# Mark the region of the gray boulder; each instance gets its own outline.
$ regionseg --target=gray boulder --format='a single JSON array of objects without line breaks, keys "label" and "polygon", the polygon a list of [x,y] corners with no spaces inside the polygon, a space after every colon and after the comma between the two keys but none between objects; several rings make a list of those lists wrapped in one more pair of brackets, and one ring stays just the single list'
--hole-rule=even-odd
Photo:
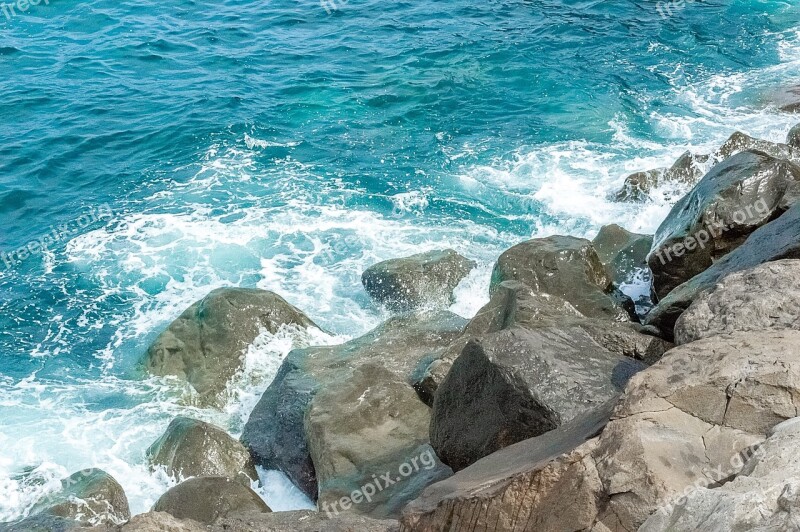
[{"label": "gray boulder", "polygon": [[159,498],[151,511],[156,512],[165,512],[178,519],[186,519],[209,525],[214,523],[222,518],[248,512],[271,512],[270,508],[253,490],[234,480],[226,477],[195,477],[179,484],[169,490]]},{"label": "gray boulder", "polygon": [[66,521],[85,526],[120,523],[130,518],[130,511],[127,498],[123,489],[115,479],[107,473],[98,469],[87,469],[73,474],[61,481],[61,489],[39,500],[30,511],[31,517],[16,525],[18,530],[35,530],[46,527],[57,530],[62,526],[67,527]]},{"label": "gray boulder", "polygon": [[784,203],[784,197],[793,184],[800,181],[800,168],[785,160],[774,158],[761,152],[745,151],[727,159],[713,168],[692,191],[678,202],[656,232],[652,252],[648,259],[653,275],[653,286],[658,297],[663,298],[674,288],[710,267],[716,261],[742,244],[753,231],[781,214],[789,206]]},{"label": "gray boulder", "polygon": [[144,366],[151,374],[160,376],[173,375],[187,381],[198,392],[198,403],[202,406],[220,406],[225,402],[224,392],[229,381],[241,368],[244,351],[263,330],[275,334],[284,324],[304,328],[317,326],[306,316],[275,293],[256,289],[224,288],[212,291],[208,296],[191,306],[158,337],[149,349],[144,360]]},{"label": "gray boulder", "polygon": [[614,288],[610,277],[591,242],[585,239],[566,236],[553,236],[545,238],[533,239],[514,246],[501,255],[493,270],[490,288],[492,294],[503,281],[516,280],[528,286],[535,292],[553,295],[567,301],[585,316],[620,321],[635,319],[633,302]]},{"label": "gray boulder", "polygon": [[172,420],[165,432],[146,452],[151,465],[164,467],[168,475],[179,478],[206,476],[221,476],[235,478],[241,475],[253,480],[259,479],[248,451],[241,443],[234,439],[223,430],[208,423],[186,417],[180,416]]},{"label": "gray boulder", "polygon": [[764,264],[753,268],[730,274],[719,281],[713,289],[697,298],[678,319],[675,326],[675,340],[679,345],[717,334],[724,334],[736,331],[758,331],[770,329],[800,329],[800,260],[782,260]]},{"label": "gray boulder", "polygon": [[[422,359],[444,349],[460,336],[466,321],[449,312],[437,312],[394,317],[365,336],[338,346],[303,349],[291,352],[251,415],[241,438],[258,462],[268,468],[281,470],[308,495],[323,504],[332,503],[371,481],[373,473],[396,469],[403,461],[426,452],[430,409],[420,401],[408,381]],[[431,469],[416,471],[413,477],[379,492],[370,500],[354,505],[353,511],[377,517],[390,516],[399,513],[400,506],[410,500],[428,483],[451,473],[448,468],[437,462]]]},{"label": "gray boulder", "polygon": [[642,363],[604,349],[583,328],[558,325],[531,329],[513,328],[471,341],[456,360],[436,393],[430,427],[431,443],[439,457],[457,471],[498,450],[525,439],[537,436],[561,426],[581,413],[605,403],[620,393],[631,376],[646,366]]},{"label": "gray boulder", "polygon": [[362,283],[369,295],[377,301],[394,310],[407,310],[426,306],[445,307],[452,303],[453,291],[459,283],[477,264],[451,249],[426,252],[403,258],[388,260],[369,267],[362,275]]},{"label": "gray boulder", "polygon": [[791,147],[796,149],[800,149],[800,124],[792,127],[787,136],[786,144]]},{"label": "gray boulder", "polygon": [[666,338],[672,338],[675,324],[680,315],[696,300],[714,287],[719,280],[732,273],[754,267],[767,262],[785,259],[800,259],[800,204],[796,204],[778,218],[754,231],[741,246],[719,260],[707,269],[676,288],[655,307],[646,317],[645,324],[658,328]]}]

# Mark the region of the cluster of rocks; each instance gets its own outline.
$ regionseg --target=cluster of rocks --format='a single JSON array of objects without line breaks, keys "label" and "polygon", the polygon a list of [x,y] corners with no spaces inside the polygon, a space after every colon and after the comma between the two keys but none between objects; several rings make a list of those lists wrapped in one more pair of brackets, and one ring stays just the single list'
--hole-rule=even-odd
[{"label": "cluster of rocks", "polygon": [[[634,174],[616,198],[635,202],[668,179],[694,187],[676,205],[654,235],[637,235],[615,225],[604,227],[593,241],[563,235],[532,239],[503,252],[493,268],[487,304],[469,321],[447,311],[455,288],[477,264],[452,250],[439,250],[377,264],[363,273],[364,290],[396,315],[366,335],[341,345],[295,349],[289,354],[255,408],[238,441],[222,429],[196,419],[177,417],[147,451],[147,462],[182,481],[163,495],[149,513],[131,518],[124,492],[114,479],[98,469],[77,473],[9,530],[59,530],[92,525],[118,531],[485,531],[780,530],[800,522],[800,461],[792,451],[800,442],[800,215],[800,129],[795,128],[784,145],[735,134],[710,156],[685,154],[671,168]],[[177,376],[193,388],[196,405],[218,407],[225,403],[229,382],[242,368],[244,350],[264,331],[317,327],[309,317],[274,293],[247,289],[220,289],[188,308],[150,347],[142,365],[152,374]],[[321,511],[273,512],[250,486],[259,481],[255,466],[282,471]],[[647,315],[619,287],[643,271],[653,282]]]}]

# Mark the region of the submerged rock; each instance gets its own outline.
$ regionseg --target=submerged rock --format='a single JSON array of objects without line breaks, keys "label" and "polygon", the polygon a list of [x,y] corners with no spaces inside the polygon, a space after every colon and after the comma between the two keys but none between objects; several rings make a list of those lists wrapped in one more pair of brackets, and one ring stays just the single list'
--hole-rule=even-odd
[{"label": "submerged rock", "polygon": [[709,336],[737,331],[757,331],[771,329],[800,329],[800,260],[781,260],[765,264],[726,276],[709,292],[698,297],[676,322],[675,339],[677,344],[689,343]]},{"label": "submerged rock", "polygon": [[165,512],[179,519],[187,519],[210,525],[222,518],[249,512],[272,512],[266,503],[251,489],[236,481],[226,477],[209,477],[192,478],[175,486],[162,495],[153,507],[152,512]]},{"label": "submerged rock", "polygon": [[388,260],[369,267],[362,275],[362,284],[371,297],[390,308],[397,310],[407,310],[427,306],[447,307],[452,303],[453,291],[459,283],[477,264],[451,249],[426,252],[403,258]]},{"label": "submerged rock", "polygon": [[243,475],[256,481],[258,477],[247,449],[223,430],[208,423],[186,417],[180,416],[172,420],[165,432],[146,452],[151,465],[164,467],[168,475],[180,478],[204,476],[221,476],[233,478]]},{"label": "submerged rock", "polygon": [[[265,467],[281,470],[308,495],[323,504],[330,504],[373,480],[373,475],[394,470],[405,461],[431,451],[427,448],[430,411],[419,399],[408,381],[420,361],[431,354],[444,349],[461,335],[466,321],[447,311],[395,317],[364,336],[339,346],[311,348],[291,352],[248,420],[241,438],[257,461]],[[427,484],[451,473],[448,468],[437,462],[429,469],[419,468],[412,477],[381,491],[369,500],[353,506],[353,511],[379,517],[394,515]]]},{"label": "submerged rock", "polygon": [[263,330],[275,334],[281,326],[288,325],[305,328],[316,326],[307,316],[276,294],[265,290],[236,288],[221,288],[213,291],[203,299],[191,306],[160,335],[149,349],[144,361],[145,368],[152,374],[162,376],[173,375],[185,380],[198,392],[198,402],[204,406],[220,406],[224,401],[223,394],[229,381],[241,368],[244,351]]},{"label": "submerged rock", "polygon": [[508,280],[514,280],[524,283],[537,293],[544,293],[556,296],[567,301],[585,316],[624,321],[635,319],[632,301],[613,288],[612,281],[591,242],[585,239],[566,236],[552,236],[547,238],[532,239],[517,245],[504,252],[497,261],[492,276],[490,291],[494,292],[501,283]]},{"label": "submerged rock", "polygon": [[99,469],[87,469],[73,474],[61,481],[61,489],[45,496],[36,503],[30,512],[30,517],[10,527],[10,530],[28,531],[41,530],[69,530],[73,526],[89,526],[122,523],[131,517],[128,501],[123,489],[111,475]]},{"label": "submerged rock", "polygon": [[714,287],[717,282],[728,274],[754,267],[767,262],[785,259],[800,259],[800,204],[796,204],[775,220],[755,230],[741,246],[723,257],[706,270],[671,291],[646,317],[645,324],[658,328],[666,338],[672,338],[676,321],[679,317],[692,303]]},{"label": "submerged rock", "polygon": [[656,232],[653,248],[648,260],[653,276],[654,289],[659,298],[665,297],[671,290],[707,269],[716,261],[742,244],[752,232],[779,215],[788,207],[783,199],[793,184],[800,182],[800,167],[781,159],[777,159],[760,152],[746,151],[733,156],[713,168],[690,193],[678,202]]}]

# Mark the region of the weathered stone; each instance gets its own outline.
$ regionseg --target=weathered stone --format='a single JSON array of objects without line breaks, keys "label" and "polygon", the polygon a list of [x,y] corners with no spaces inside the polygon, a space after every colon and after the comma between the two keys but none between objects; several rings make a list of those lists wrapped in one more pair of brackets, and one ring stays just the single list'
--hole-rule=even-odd
[{"label": "weathered stone", "polygon": [[151,511],[156,512],[165,512],[179,519],[188,519],[206,524],[212,524],[221,518],[248,512],[271,512],[270,508],[253,490],[234,480],[226,477],[196,477],[183,482],[172,488],[159,498]]},{"label": "weathered stone", "polygon": [[714,155],[715,159],[719,161],[724,160],[738,153],[746,151],[759,151],[777,159],[785,159],[795,163],[800,162],[800,152],[787,144],[776,143],[751,137],[740,132],[735,132],[729,138],[719,149]]},{"label": "weathered stone", "polygon": [[646,316],[645,324],[657,327],[667,339],[672,337],[676,320],[692,303],[714,287],[717,282],[728,274],[754,267],[763,263],[784,259],[800,259],[800,204],[796,204],[777,219],[759,228],[750,235],[743,245],[723,257],[706,270],[674,289]]},{"label": "weathered stone", "polygon": [[211,532],[399,532],[399,523],[394,520],[378,520],[352,513],[333,514],[329,516],[323,512],[305,511],[291,511],[289,512],[276,512],[269,514],[246,514],[222,519],[211,528]]},{"label": "weathered stone", "polygon": [[376,300],[395,310],[406,310],[425,306],[445,307],[452,303],[453,291],[459,283],[477,264],[451,249],[431,251],[404,258],[388,260],[369,267],[362,275],[362,283],[368,293]]},{"label": "weathered stone", "polygon": [[677,344],[687,343],[710,336],[738,331],[755,331],[786,328],[800,329],[800,260],[783,260],[765,264],[726,276],[709,292],[700,296],[691,305],[677,320],[675,328],[675,339]]},{"label": "weathered stone", "polygon": [[583,412],[606,402],[621,392],[630,376],[646,366],[630,358],[608,351],[599,345],[580,327],[553,326],[530,329],[513,328],[472,341],[465,347],[436,393],[431,421],[431,443],[442,460],[457,471],[504,447],[555,429]]},{"label": "weathered stone", "polygon": [[315,327],[314,323],[300,311],[272,292],[254,289],[224,288],[213,291],[203,299],[190,307],[162,333],[148,350],[144,363],[150,373],[161,376],[174,375],[189,382],[198,393],[198,404],[220,406],[224,401],[223,394],[229,381],[241,368],[244,351],[262,331],[277,332],[281,326],[286,325],[304,328]]},{"label": "weathered stone", "polygon": [[[460,336],[467,321],[446,311],[395,317],[363,337],[338,346],[295,350],[288,355],[274,380],[251,415],[241,439],[261,465],[283,471],[308,495],[329,503],[335,494],[352,492],[372,480],[372,474],[384,471],[401,456],[401,462],[419,455],[428,440],[429,409],[419,400],[408,381],[422,359],[444,349]],[[412,499],[433,476],[449,474],[449,469],[438,463],[434,469],[414,476],[414,482],[408,481],[383,491],[371,501],[354,506],[354,511],[382,517],[397,512],[399,503]]]},{"label": "weathered stone", "polygon": [[607,268],[614,283],[618,285],[630,281],[635,271],[642,268],[647,268],[647,257],[652,246],[653,237],[649,235],[643,235],[630,232],[615,224],[603,226],[592,242],[602,262]]},{"label": "weathered stone", "polygon": [[504,252],[497,261],[492,276],[490,291],[494,292],[499,284],[508,280],[520,281],[536,292],[550,294],[566,300],[585,316],[623,321],[635,319],[632,301],[613,288],[612,281],[591,242],[587,240],[568,236],[552,236],[547,238],[532,239],[517,245]]},{"label": "weathered stone", "polygon": [[239,442],[234,439],[223,430],[208,423],[180,416],[172,420],[166,431],[147,451],[148,458],[152,466],[163,466],[170,476],[181,478],[204,476],[223,476],[235,478],[242,474],[254,480],[258,478],[248,450]]},{"label": "weathered stone", "polygon": [[714,167],[691,192],[678,202],[656,232],[653,249],[648,261],[653,274],[654,289],[659,298],[665,297],[671,290],[707,269],[716,261],[742,244],[753,231],[781,214],[786,208],[782,201],[791,184],[800,181],[800,168],[787,161],[774,158],[760,152],[746,151],[731,157]]},{"label": "weathered stone", "polygon": [[456,530],[463,532],[499,530],[516,532],[521,531],[590,530],[602,504],[602,488],[591,455],[598,440],[589,440],[600,432],[608,420],[613,404],[609,402],[601,407],[584,413],[570,422],[541,436],[522,441],[491,454],[445,480],[429,486],[420,497],[403,509],[402,532],[438,532],[444,530]]},{"label": "weathered stone", "polygon": [[774,532],[800,529],[800,462],[796,450],[800,444],[800,418],[794,418],[780,424],[772,430],[768,439],[759,447],[748,452],[748,458],[741,472],[733,479],[720,486],[698,485],[684,496],[662,507],[650,516],[640,528],[640,532],[664,532],[676,530],[697,530]]},{"label": "weathered stone", "polygon": [[76,473],[61,481],[61,490],[47,495],[38,501],[30,511],[32,517],[18,524],[20,530],[30,529],[34,531],[37,527],[50,526],[54,529],[58,528],[60,519],[71,520],[81,525],[88,526],[122,522],[130,518],[130,511],[127,498],[123,489],[115,479],[107,473],[98,469],[87,469]]},{"label": "weathered stone", "polygon": [[614,530],[614,523],[624,530],[635,530],[659,507],[679,497],[686,488],[696,483],[715,484],[739,472],[742,464],[738,459],[739,453],[761,441],[774,424],[797,415],[800,399],[800,331],[751,332],[711,337],[675,348],[657,364],[632,378],[612,420],[601,435],[595,456],[599,474],[609,499],[608,506],[598,519]]}]

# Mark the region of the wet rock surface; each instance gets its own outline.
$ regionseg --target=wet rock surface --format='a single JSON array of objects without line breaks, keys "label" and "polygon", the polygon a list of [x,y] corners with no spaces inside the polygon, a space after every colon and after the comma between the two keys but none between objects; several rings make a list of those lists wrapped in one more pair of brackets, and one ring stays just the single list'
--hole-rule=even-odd
[{"label": "wet rock surface", "polygon": [[275,293],[256,289],[224,288],[213,291],[207,296],[190,307],[160,335],[149,349],[144,360],[144,366],[150,374],[162,376],[171,375],[186,380],[198,393],[197,401],[202,406],[220,406],[224,401],[224,392],[229,381],[241,368],[244,351],[263,330],[273,334],[283,326],[292,326],[302,328],[317,327],[308,317]]}]

